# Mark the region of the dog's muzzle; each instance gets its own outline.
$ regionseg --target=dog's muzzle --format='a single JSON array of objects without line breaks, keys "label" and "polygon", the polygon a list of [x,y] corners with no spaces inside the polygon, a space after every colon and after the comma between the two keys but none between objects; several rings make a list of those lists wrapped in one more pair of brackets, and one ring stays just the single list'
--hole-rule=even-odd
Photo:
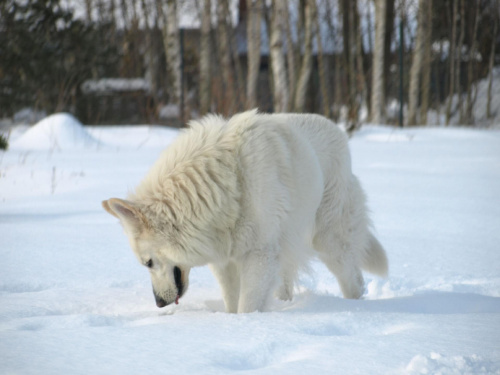
[{"label": "dog's muzzle", "polygon": [[182,295],[184,291],[184,285],[182,281],[182,272],[179,267],[174,267],[174,278],[177,291],[177,294],[175,300],[169,301],[167,301],[162,297],[156,293],[156,292],[153,287],[153,292],[154,294],[157,307],[161,308],[166,306],[174,302],[178,304],[179,299]]},{"label": "dog's muzzle", "polygon": [[154,294],[157,307],[161,308],[167,306],[168,304],[164,299],[160,297],[155,293]]}]

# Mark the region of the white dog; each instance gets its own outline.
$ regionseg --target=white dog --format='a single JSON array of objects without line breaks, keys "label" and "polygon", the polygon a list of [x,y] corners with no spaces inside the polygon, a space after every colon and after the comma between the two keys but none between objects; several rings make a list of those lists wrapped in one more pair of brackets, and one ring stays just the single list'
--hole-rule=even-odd
[{"label": "white dog", "polygon": [[162,307],[178,300],[187,290],[190,267],[209,265],[220,284],[226,309],[231,314],[265,310],[273,293],[283,300],[291,299],[299,270],[307,268],[308,260],[316,255],[336,277],[345,298],[360,298],[364,292],[364,284],[361,268],[375,274],[387,275],[387,259],[383,248],[370,231],[364,194],[358,180],[353,174],[346,136],[334,123],[318,115],[304,114],[260,114],[253,110],[236,115],[228,120],[212,115],[190,123],[190,127],[169,146],[128,200],[113,198],[103,202],[104,209],[120,219],[137,259],[150,270],[157,306]]}]

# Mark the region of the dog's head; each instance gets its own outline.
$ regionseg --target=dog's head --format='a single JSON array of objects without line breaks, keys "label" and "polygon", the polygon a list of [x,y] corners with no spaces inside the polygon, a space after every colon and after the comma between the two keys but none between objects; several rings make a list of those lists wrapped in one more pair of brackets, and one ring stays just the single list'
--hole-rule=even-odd
[{"label": "dog's head", "polygon": [[168,240],[166,233],[151,225],[145,208],[136,203],[115,198],[101,202],[106,211],[120,220],[128,237],[131,246],[139,262],[149,270],[157,307],[163,307],[173,302],[178,303],[179,298],[183,296],[188,287],[190,267],[186,266],[176,254],[176,249]]}]

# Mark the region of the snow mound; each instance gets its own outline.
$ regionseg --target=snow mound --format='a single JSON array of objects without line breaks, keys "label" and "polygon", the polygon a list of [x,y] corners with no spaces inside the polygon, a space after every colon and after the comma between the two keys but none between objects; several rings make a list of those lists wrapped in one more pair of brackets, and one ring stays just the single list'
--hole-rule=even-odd
[{"label": "snow mound", "polygon": [[444,356],[438,353],[431,353],[428,357],[420,355],[414,356],[406,368],[404,374],[410,375],[425,374],[459,375],[468,374],[484,375],[495,374],[499,374],[500,372],[493,363],[484,360],[477,355],[465,356]]},{"label": "snow mound", "polygon": [[66,113],[57,113],[47,117],[37,123],[11,144],[11,149],[36,150],[68,150],[86,148],[98,146],[100,142],[95,139],[86,131],[81,123],[74,117],[70,114]]},{"label": "snow mound", "polygon": [[[495,67],[492,72],[491,107],[491,117],[487,118],[487,104],[489,80],[489,75],[475,83],[475,99],[472,111],[473,120],[475,125],[482,126],[498,126],[500,123],[500,67]],[[458,102],[459,96],[455,93],[452,98],[452,106],[453,112],[450,120],[450,124],[455,125],[460,125],[460,112],[458,108]],[[466,94],[462,93],[462,104],[465,109]],[[442,107],[442,113],[444,114],[447,103],[447,100]]]}]

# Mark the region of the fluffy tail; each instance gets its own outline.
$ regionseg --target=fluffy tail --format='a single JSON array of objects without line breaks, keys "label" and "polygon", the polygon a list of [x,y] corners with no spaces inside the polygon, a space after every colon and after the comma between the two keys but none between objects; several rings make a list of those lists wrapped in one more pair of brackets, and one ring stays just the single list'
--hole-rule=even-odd
[{"label": "fluffy tail", "polygon": [[388,262],[386,254],[384,249],[378,240],[370,232],[369,237],[369,246],[365,254],[361,268],[371,273],[378,275],[382,277],[387,277],[388,273]]}]

